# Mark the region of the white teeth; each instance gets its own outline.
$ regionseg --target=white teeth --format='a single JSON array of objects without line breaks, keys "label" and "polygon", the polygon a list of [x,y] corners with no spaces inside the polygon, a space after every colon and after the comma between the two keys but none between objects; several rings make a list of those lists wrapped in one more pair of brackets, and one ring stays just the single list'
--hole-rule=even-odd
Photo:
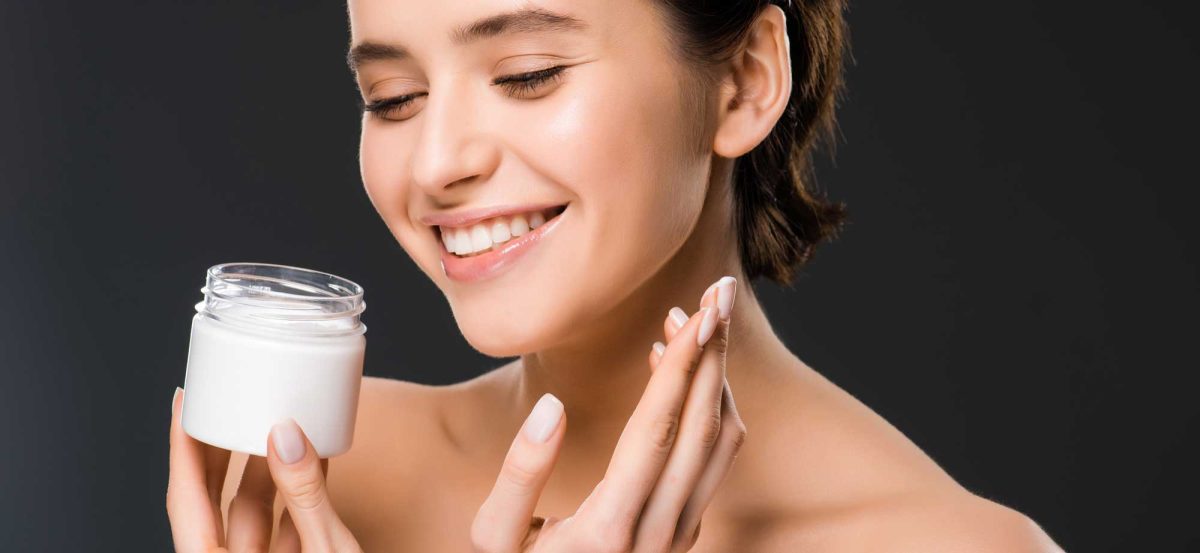
[{"label": "white teeth", "polygon": [[529,230],[529,226],[523,214],[519,214],[511,218],[510,225],[511,236],[521,236]]},{"label": "white teeth", "polygon": [[509,217],[499,217],[467,227],[453,228],[439,228],[446,250],[460,256],[470,255],[491,249],[541,226],[546,223],[546,215],[540,211],[527,214],[520,214]]},{"label": "white teeth", "polygon": [[486,228],[481,225],[476,225],[471,227],[470,231],[471,241],[471,247],[473,251],[480,251],[490,248],[493,244],[490,233]]},{"label": "white teeth", "polygon": [[454,253],[458,255],[464,255],[472,251],[472,241],[467,229],[462,228],[453,230],[455,236],[454,238],[455,248]]},{"label": "white teeth", "polygon": [[510,227],[509,225],[502,221],[496,221],[491,228],[491,239],[493,243],[500,244],[510,239],[511,238]]}]

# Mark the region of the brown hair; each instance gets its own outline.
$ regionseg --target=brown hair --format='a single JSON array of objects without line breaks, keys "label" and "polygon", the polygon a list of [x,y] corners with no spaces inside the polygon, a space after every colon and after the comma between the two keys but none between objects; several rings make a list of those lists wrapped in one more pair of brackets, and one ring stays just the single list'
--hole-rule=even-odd
[{"label": "brown hair", "polygon": [[718,80],[712,69],[739,52],[757,15],[770,4],[777,4],[786,14],[792,69],[792,93],[784,113],[765,140],[748,153],[736,159],[733,167],[734,221],[738,235],[740,259],[747,279],[765,276],[781,284],[790,285],[796,270],[811,259],[819,242],[834,238],[847,218],[846,204],[827,202],[812,186],[816,179],[810,159],[820,143],[827,143],[832,150],[836,125],[834,110],[843,90],[843,51],[848,47],[849,33],[843,15],[846,0],[655,0],[670,30],[675,53],[695,71],[683,71],[699,94],[686,93],[689,103],[701,102],[704,110]]}]

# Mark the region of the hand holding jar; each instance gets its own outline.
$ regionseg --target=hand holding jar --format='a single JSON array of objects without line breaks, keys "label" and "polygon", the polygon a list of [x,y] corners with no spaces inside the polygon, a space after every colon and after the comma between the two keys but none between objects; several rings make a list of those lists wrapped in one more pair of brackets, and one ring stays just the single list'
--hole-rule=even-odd
[{"label": "hand holding jar", "polygon": [[[176,551],[266,551],[271,542],[273,503],[277,489],[286,505],[274,551],[326,550],[353,551],[361,550],[328,501],[324,485],[329,457],[346,452],[351,446],[362,376],[366,326],[358,319],[365,307],[362,287],[334,275],[287,266],[252,263],[226,263],[208,269],[204,300],[195,306],[184,391],[177,388],[172,404],[167,507]],[[219,502],[232,450],[250,454],[236,495],[229,506],[228,529],[224,528]]]}]

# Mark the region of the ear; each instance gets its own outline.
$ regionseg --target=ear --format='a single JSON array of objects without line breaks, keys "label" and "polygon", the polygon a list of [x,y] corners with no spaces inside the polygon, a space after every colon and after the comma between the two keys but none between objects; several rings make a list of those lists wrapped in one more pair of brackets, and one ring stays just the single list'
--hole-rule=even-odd
[{"label": "ear", "polygon": [[785,14],[778,6],[772,4],[765,7],[753,23],[747,37],[744,49],[731,59],[728,75],[720,88],[718,124],[714,139],[713,149],[716,154],[728,158],[736,158],[752,150],[768,136],[788,105],[792,87],[791,61]]}]

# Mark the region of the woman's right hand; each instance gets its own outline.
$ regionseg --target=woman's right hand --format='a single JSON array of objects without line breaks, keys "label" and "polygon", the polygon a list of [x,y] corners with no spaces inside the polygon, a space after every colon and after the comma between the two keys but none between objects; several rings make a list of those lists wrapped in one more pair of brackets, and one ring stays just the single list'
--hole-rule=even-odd
[{"label": "woman's right hand", "polygon": [[[228,529],[223,528],[224,523],[220,508],[222,492],[231,452],[199,441],[185,433],[181,425],[183,390],[177,388],[173,401],[170,434],[170,468],[166,504],[176,552],[215,552],[267,551],[271,543],[275,495],[278,490],[284,498],[286,509],[280,520],[279,532],[272,552],[345,551],[361,552],[359,545],[337,515],[328,497],[325,478],[328,471],[328,459],[320,459],[311,443],[300,427],[291,420],[275,425],[268,440],[268,457],[249,455],[236,493],[229,506]],[[280,455],[280,448],[284,452],[291,463],[285,463]]]},{"label": "woman's right hand", "polygon": [[732,465],[747,433],[725,378],[726,353],[736,280],[729,276],[710,287],[700,302],[704,309],[689,318],[676,307],[663,325],[668,344],[657,343],[648,357],[652,376],[619,439],[604,476],[575,512],[565,518],[532,516],[555,464],[566,430],[566,418],[562,403],[548,393],[538,402],[512,443],[492,491],[478,511],[470,530],[475,552],[515,553],[522,552],[587,552],[680,553],[692,549],[698,539],[701,518]]}]

